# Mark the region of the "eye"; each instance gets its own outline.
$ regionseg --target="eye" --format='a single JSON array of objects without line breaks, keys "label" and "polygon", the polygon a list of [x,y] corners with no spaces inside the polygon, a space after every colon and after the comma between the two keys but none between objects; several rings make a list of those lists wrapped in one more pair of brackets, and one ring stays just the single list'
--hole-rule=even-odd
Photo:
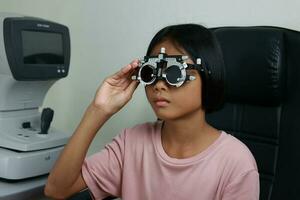
[{"label": "eye", "polygon": [[142,67],[141,72],[141,77],[144,82],[151,82],[154,78],[154,71],[155,71],[153,67],[154,66],[148,65],[146,65]]},{"label": "eye", "polygon": [[175,84],[179,82],[178,79],[179,78],[181,78],[182,74],[181,76],[181,71],[179,67],[175,65],[173,65],[169,67],[165,70],[166,77],[169,82],[173,84]]}]

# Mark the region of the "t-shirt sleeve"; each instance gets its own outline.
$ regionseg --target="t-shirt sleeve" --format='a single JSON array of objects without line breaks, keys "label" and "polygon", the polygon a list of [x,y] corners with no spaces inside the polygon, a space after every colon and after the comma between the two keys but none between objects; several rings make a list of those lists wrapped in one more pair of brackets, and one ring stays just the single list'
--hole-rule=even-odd
[{"label": "t-shirt sleeve", "polygon": [[89,189],[93,196],[97,200],[101,200],[106,197],[111,196],[116,196],[116,197],[120,196],[121,191],[121,187],[122,173],[124,152],[125,134],[125,129],[120,135],[116,136],[110,144],[107,144],[103,150],[85,159],[82,168],[82,174],[85,181]]},{"label": "t-shirt sleeve", "polygon": [[225,191],[223,195],[222,200],[242,200],[240,199],[247,200],[259,200],[259,175],[257,171],[258,170],[252,170],[248,172],[241,175],[237,177],[230,183],[226,186]]}]

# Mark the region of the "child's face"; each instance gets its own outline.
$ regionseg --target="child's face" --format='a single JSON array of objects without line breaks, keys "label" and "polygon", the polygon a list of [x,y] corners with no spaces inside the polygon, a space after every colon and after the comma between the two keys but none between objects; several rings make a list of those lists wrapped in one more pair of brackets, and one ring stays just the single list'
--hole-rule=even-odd
[{"label": "child's face", "polygon": [[[201,80],[200,76],[196,70],[188,70],[188,74],[196,77],[196,79],[192,81],[185,82],[182,86],[178,87],[171,86],[162,80],[157,81],[155,84],[149,85],[145,87],[147,97],[157,117],[163,120],[171,120],[178,119],[187,115],[191,114],[200,110],[203,111],[201,107]],[[186,51],[178,46],[173,44],[170,40],[165,40],[160,43],[153,48],[151,55],[159,55],[161,47],[165,47],[167,55],[188,55]],[[193,60],[189,59],[185,62],[193,64]]]}]

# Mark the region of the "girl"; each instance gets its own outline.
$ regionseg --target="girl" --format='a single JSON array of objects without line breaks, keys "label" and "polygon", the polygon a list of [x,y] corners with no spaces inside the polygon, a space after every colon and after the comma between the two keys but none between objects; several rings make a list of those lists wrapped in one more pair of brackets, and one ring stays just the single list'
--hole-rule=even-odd
[{"label": "girl", "polygon": [[148,48],[147,56],[157,56],[164,46],[167,55],[189,55],[188,64],[195,64],[197,58],[201,58],[203,68],[191,69],[187,68],[187,75],[195,78],[185,82],[179,87],[171,86],[165,77],[145,86],[146,95],[156,115],[160,120],[150,123],[146,123],[126,129],[100,152],[86,159],[85,158],[89,146],[97,132],[110,117],[121,109],[131,98],[139,83],[131,78],[138,68],[139,61],[135,60],[110,77],[106,78],[98,90],[94,99],[87,109],[81,122],[54,167],[49,177],[45,190],[46,195],[59,199],[63,199],[87,187],[91,192],[93,197],[100,200],[110,196],[114,196],[129,200],[187,200],[259,200],[259,176],[255,160],[246,146],[234,137],[209,125],[205,119],[205,114],[216,110],[221,106],[224,92],[224,66],[220,49],[212,32],[206,28],[196,24],[185,24],[166,27],[158,32],[152,40]]}]

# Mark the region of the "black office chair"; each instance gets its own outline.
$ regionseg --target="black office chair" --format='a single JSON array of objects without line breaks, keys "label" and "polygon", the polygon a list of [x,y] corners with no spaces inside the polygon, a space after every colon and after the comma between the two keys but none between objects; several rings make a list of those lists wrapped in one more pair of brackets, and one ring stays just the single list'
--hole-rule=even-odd
[{"label": "black office chair", "polygon": [[[226,97],[224,106],[220,111],[207,115],[207,121],[217,128],[224,130],[238,138],[246,144],[252,152],[257,162],[260,175],[260,200],[292,200],[299,199],[300,183],[300,32],[277,27],[222,27],[212,29],[215,33],[219,41],[223,51],[226,68]],[[86,200],[91,199],[86,191],[85,196],[79,199]]]},{"label": "black office chair", "polygon": [[208,115],[207,120],[214,126],[220,129],[224,130],[238,138],[246,144],[252,152],[257,162],[260,175],[260,200],[291,200],[300,199],[299,195],[300,189],[300,32],[277,27],[222,27],[213,29],[220,43],[224,56],[226,68],[226,102],[222,110]]}]

